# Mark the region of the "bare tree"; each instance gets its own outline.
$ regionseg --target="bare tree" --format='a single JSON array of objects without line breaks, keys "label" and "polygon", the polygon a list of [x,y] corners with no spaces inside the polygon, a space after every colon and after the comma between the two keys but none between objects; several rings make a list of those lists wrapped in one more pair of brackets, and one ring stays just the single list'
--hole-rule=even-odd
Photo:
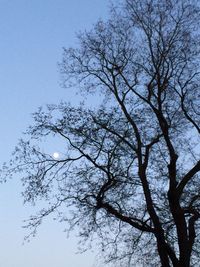
[{"label": "bare tree", "polygon": [[[102,93],[103,103],[95,108],[89,108],[83,105],[75,107],[67,103],[51,105],[34,113],[35,124],[26,131],[30,137],[29,142],[22,141],[17,148],[13,164],[7,171],[8,176],[17,171],[24,173],[23,181],[25,187],[24,196],[26,202],[34,202],[40,199],[45,199],[49,206],[30,218],[28,226],[35,228],[40,224],[43,218],[49,214],[57,211],[60,219],[68,222],[71,228],[78,225],[83,241],[96,239],[100,244],[108,262],[122,262],[123,266],[134,266],[138,259],[144,266],[181,267],[197,266],[200,259],[199,243],[200,227],[200,192],[199,173],[200,169],[199,150],[200,119],[199,18],[199,6],[195,1],[183,0],[124,0],[121,7],[112,9],[110,19],[106,22],[99,21],[92,30],[79,35],[79,47],[75,49],[65,49],[61,69],[65,85],[76,84],[81,87],[81,92],[96,94]],[[51,135],[58,136],[65,141],[66,151],[61,158],[55,159],[51,156],[42,152],[34,144]],[[64,212],[67,206],[68,213]]]}]

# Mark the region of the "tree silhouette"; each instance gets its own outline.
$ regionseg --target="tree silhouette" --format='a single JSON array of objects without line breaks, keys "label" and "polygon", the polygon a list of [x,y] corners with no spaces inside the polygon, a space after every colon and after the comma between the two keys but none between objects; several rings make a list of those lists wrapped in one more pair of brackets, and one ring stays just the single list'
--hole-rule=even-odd
[{"label": "tree silhouette", "polygon": [[[65,85],[76,84],[81,88],[81,93],[92,94],[103,99],[102,103],[90,108],[84,105],[74,106],[64,102],[57,105],[49,105],[34,114],[35,123],[28,129],[29,141],[21,141],[16,150],[12,165],[6,170],[8,175],[17,172],[23,172],[24,194],[25,201],[32,202],[42,199],[47,200],[48,206],[30,218],[28,225],[34,230],[41,222],[44,217],[57,211],[60,219],[67,222],[71,228],[78,225],[83,242],[97,240],[106,256],[106,262],[114,262],[121,263],[125,266],[135,266],[135,261],[140,261],[144,266],[181,267],[197,266],[200,259],[199,243],[200,225],[200,192],[199,173],[200,169],[199,150],[200,117],[199,56],[199,7],[197,2],[184,0],[128,0],[124,0],[121,6],[112,9],[110,18],[107,22],[99,21],[91,31],[79,34],[79,48],[64,49],[63,58],[60,68]],[[56,159],[44,153],[36,146],[40,140],[52,135],[57,136],[64,140],[66,147],[62,156]]]}]

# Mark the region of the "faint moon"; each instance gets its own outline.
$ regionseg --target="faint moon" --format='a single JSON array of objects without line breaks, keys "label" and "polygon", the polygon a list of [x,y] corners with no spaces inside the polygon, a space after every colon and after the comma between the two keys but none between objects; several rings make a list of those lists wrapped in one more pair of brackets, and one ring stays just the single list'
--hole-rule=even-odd
[{"label": "faint moon", "polygon": [[54,152],[53,154],[53,158],[56,159],[58,159],[60,156],[58,152]]}]

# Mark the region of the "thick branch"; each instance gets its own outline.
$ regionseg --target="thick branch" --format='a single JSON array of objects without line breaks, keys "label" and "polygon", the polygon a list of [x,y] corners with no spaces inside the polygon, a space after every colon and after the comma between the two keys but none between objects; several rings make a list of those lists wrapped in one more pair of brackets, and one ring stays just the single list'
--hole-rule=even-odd
[{"label": "thick branch", "polygon": [[185,175],[179,184],[177,188],[178,190],[179,198],[182,193],[184,189],[188,182],[192,179],[194,175],[200,171],[200,161],[198,161],[194,167]]},{"label": "thick branch", "polygon": [[98,207],[100,208],[104,208],[109,214],[113,215],[117,218],[124,222],[128,223],[129,224],[135,228],[141,231],[143,231],[153,233],[154,231],[155,230],[144,222],[139,219],[126,216],[121,213],[109,204],[101,201],[101,199],[99,204],[98,202]]}]

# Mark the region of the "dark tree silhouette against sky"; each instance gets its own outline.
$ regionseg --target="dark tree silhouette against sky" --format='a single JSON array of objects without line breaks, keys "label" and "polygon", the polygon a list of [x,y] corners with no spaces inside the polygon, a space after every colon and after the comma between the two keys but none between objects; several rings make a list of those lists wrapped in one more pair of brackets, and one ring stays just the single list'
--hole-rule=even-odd
[{"label": "dark tree silhouette against sky", "polygon": [[[25,202],[36,202],[41,199],[45,200],[49,205],[30,218],[28,225],[34,232],[45,217],[57,211],[61,221],[66,221],[71,229],[78,227],[83,244],[96,240],[106,257],[106,262],[122,264],[126,266],[134,266],[138,261],[146,266],[179,267],[199,266],[199,242],[200,196],[199,173],[200,169],[199,150],[200,117],[199,68],[199,7],[197,2],[185,0],[153,0],[149,1],[125,0],[120,7],[113,8],[108,22],[98,21],[92,30],[79,34],[79,44],[77,48],[64,49],[62,61],[60,67],[64,86],[80,87],[80,93],[90,95],[95,103],[90,105],[82,103],[77,107],[64,102],[39,109],[34,115],[34,123],[27,131],[30,140],[22,140],[16,150],[12,165],[7,171],[7,175],[19,172],[23,172],[24,196]],[[55,158],[40,149],[40,141],[52,136],[61,140],[63,147],[59,158]],[[71,211],[65,214],[65,210]]]}]

